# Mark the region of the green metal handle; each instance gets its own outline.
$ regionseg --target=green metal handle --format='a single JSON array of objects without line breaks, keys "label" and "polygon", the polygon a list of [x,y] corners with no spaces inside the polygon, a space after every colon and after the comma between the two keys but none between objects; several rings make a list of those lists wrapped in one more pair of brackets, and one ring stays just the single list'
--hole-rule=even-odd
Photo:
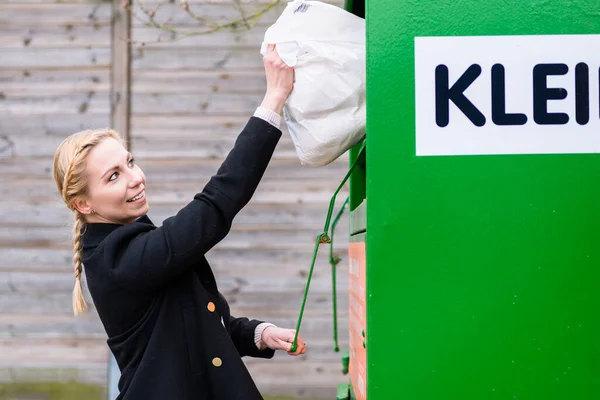
[{"label": "green metal handle", "polygon": [[334,193],[330,201],[329,207],[324,227],[323,232],[316,236],[316,241],[311,264],[308,275],[302,302],[298,320],[297,322],[295,336],[290,351],[293,352],[297,351],[297,341],[300,330],[301,323],[305,306],[316,259],[318,253],[319,245],[322,243],[330,243],[331,239],[327,233],[330,225],[334,206],[337,195],[351,175],[358,163],[366,147],[366,140],[364,140],[357,156],[346,175]]},{"label": "green metal handle", "polygon": [[350,400],[350,386],[347,384],[339,384],[337,390],[336,400]]}]

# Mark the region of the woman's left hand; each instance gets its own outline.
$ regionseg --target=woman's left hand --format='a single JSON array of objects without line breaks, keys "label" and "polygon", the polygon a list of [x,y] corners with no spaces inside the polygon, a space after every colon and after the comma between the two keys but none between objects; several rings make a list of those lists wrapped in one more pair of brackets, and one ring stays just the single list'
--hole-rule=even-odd
[{"label": "woman's left hand", "polygon": [[270,326],[265,328],[262,334],[262,342],[269,348],[275,350],[284,350],[288,352],[288,354],[295,356],[304,354],[306,350],[306,345],[302,339],[300,334],[298,335],[296,352],[290,352],[296,331],[292,329],[285,329],[274,326]]}]

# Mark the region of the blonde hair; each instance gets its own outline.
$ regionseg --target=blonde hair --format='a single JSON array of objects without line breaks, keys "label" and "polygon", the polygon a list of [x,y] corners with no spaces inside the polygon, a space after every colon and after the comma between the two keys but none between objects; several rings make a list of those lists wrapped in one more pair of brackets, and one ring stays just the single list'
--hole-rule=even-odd
[{"label": "blonde hair", "polygon": [[81,275],[83,270],[82,255],[82,236],[87,222],[84,215],[75,208],[75,202],[87,194],[87,184],[85,174],[87,157],[92,148],[106,138],[112,138],[118,140],[125,148],[125,142],[116,131],[109,129],[99,129],[97,130],[86,130],[70,135],[59,145],[54,155],[53,166],[53,175],[58,191],[68,208],[73,211],[75,222],[73,229],[73,246],[74,252],[73,259],[74,267],[75,285],[72,298],[74,315],[82,313],[87,307],[83,294],[81,282]]}]

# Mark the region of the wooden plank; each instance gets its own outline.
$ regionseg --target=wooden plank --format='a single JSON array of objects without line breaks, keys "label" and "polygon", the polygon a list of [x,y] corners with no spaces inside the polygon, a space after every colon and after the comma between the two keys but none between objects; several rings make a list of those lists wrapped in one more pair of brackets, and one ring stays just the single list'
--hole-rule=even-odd
[{"label": "wooden plank", "polygon": [[1,28],[2,32],[0,39],[0,47],[5,48],[59,48],[82,47],[110,47],[110,34],[111,27],[107,24],[92,26],[85,25],[81,26],[73,25],[57,27],[56,25],[49,26],[23,27],[22,26]]},{"label": "wooden plank", "polygon": [[[273,3],[276,0],[185,0],[192,5],[204,6],[215,5],[215,4],[220,5],[234,6],[236,4],[241,4],[245,6],[254,6],[262,4],[266,4],[265,5]],[[151,8],[156,5],[160,4],[163,0],[140,0],[142,4],[144,4],[146,8]],[[342,5],[344,4],[344,0],[323,0],[324,3]],[[29,1],[40,1],[38,0],[26,0]],[[74,0],[68,0],[68,2],[72,2]],[[40,0],[45,1],[47,0]]]},{"label": "wooden plank", "polygon": [[72,261],[72,249],[61,249],[43,248],[37,249],[13,247],[11,248],[2,248],[2,263],[0,263],[0,268],[4,270],[20,270],[43,271],[67,271]]},{"label": "wooden plank", "polygon": [[42,68],[63,68],[67,66],[71,68],[94,67],[110,66],[110,48],[106,47],[82,47],[80,48],[27,48],[23,49],[15,48],[0,48],[0,69],[4,69],[25,68],[29,69]]},{"label": "wooden plank", "polygon": [[212,69],[217,68],[225,70],[246,69],[252,68],[257,69],[263,66],[262,57],[257,46],[252,47],[242,47],[233,49],[227,48],[214,49],[206,48],[178,48],[174,49],[168,48],[136,48],[133,52],[133,61],[132,66],[134,70],[143,69],[191,69],[195,70],[204,69]]},{"label": "wooden plank", "polygon": [[[149,20],[143,9],[150,13],[154,11],[154,19],[159,23],[169,21],[169,25],[185,25],[193,27],[197,27],[217,22],[224,22],[241,20],[249,17],[262,11],[256,25],[267,24],[272,24],[280,15],[287,5],[287,1],[281,1],[273,7],[274,0],[248,1],[222,1],[192,0],[187,2],[190,6],[191,12],[199,17],[201,21],[195,19],[187,13],[176,3],[170,4],[155,0],[149,1],[145,0],[134,2],[133,11],[141,18],[145,21]],[[344,2],[339,0],[327,0],[324,2],[337,6],[343,6]],[[142,25],[141,21],[136,21],[136,25]]]},{"label": "wooden plank", "polygon": [[277,385],[276,387],[292,386],[292,387],[316,385],[322,387],[327,387],[336,388],[337,382],[330,379],[337,375],[339,380],[346,380],[347,382],[348,377],[341,374],[341,356],[337,353],[335,357],[337,362],[312,362],[308,360],[302,361],[308,358],[310,350],[305,355],[296,357],[287,356],[280,360],[270,362],[256,359],[249,359],[245,360],[251,374],[258,384],[263,385]]},{"label": "wooden plank", "polygon": [[[49,313],[56,314],[61,313],[73,315],[72,308],[72,294],[66,293],[43,293],[33,296],[31,294],[13,293],[12,295],[2,299],[0,303],[0,313],[16,313],[24,315],[31,314]],[[92,309],[93,303],[89,303],[89,296],[86,289],[85,294],[86,300]]]},{"label": "wooden plank", "polygon": [[[52,157],[58,146],[65,137],[52,135],[39,135],[35,133],[31,134],[23,134],[27,131],[22,130],[18,131],[9,132],[8,136],[4,134],[0,140],[0,157],[4,156],[17,157]],[[10,146],[1,144],[5,141],[9,141]]]},{"label": "wooden plank", "polygon": [[108,25],[111,20],[111,5],[103,2],[95,2],[93,3],[71,4],[62,4],[58,3],[50,4],[6,4],[2,5],[2,13],[0,13],[0,28],[9,27],[14,27],[31,26],[33,16],[44,16],[41,18],[35,18],[35,27],[44,26],[61,26],[65,29],[69,29],[70,26],[83,25],[96,26],[100,27],[103,24]]},{"label": "wooden plank", "polygon": [[157,93],[166,94],[213,93],[234,93],[238,94],[249,93],[260,95],[264,94],[266,87],[264,69],[241,70],[226,72],[217,69],[213,70],[191,70],[174,72],[169,70],[148,70],[137,70],[132,83],[133,90],[138,94]]},{"label": "wooden plank", "polygon": [[137,114],[151,114],[157,116],[162,115],[185,114],[221,114],[250,116],[261,103],[262,99],[254,93],[250,94],[234,94],[215,92],[208,93],[186,94],[164,93],[154,93],[150,94],[142,93],[133,93],[132,100],[132,111]]},{"label": "wooden plank", "polygon": [[108,127],[110,124],[110,119],[108,114],[92,114],[86,113],[84,114],[38,114],[16,115],[3,115],[0,119],[0,132],[6,135],[10,135],[23,134],[23,132],[34,133],[40,135],[55,135],[60,138],[64,138],[69,135],[83,129],[92,128]]},{"label": "wooden plank", "polygon": [[[312,256],[312,252],[308,253],[304,249],[278,249],[274,248],[254,249],[250,252],[245,249],[240,250],[217,247],[208,252],[206,256],[216,275],[220,276],[221,272],[226,270],[239,271],[239,274],[244,275],[253,273],[257,265],[266,269],[275,270],[283,265],[292,265],[297,269],[296,274],[301,277],[305,277],[310,261],[307,257]],[[60,248],[41,248],[11,247],[2,249],[3,260],[0,266],[0,270],[5,271],[54,272],[70,273],[72,261],[72,248],[68,247]],[[345,245],[347,239],[340,229],[335,240],[337,254],[342,257],[343,263],[347,261],[347,249]],[[329,274],[328,259],[328,248],[324,247],[319,250],[316,261],[317,270],[326,270]],[[343,271],[345,267],[340,266],[338,270]]]},{"label": "wooden plank", "polygon": [[104,94],[91,91],[86,93],[76,93],[65,95],[59,95],[40,97],[6,97],[2,102],[2,108],[0,108],[0,115],[5,114],[20,115],[61,113],[62,114],[108,114],[110,110],[109,98]]},{"label": "wooden plank", "polygon": [[[251,203],[262,204],[284,204],[290,207],[294,207],[296,211],[301,212],[304,204],[315,204],[326,210],[330,199],[339,182],[323,180],[289,181],[284,177],[277,180],[264,180],[260,184],[252,199]],[[27,207],[33,207],[48,202],[62,204],[54,182],[48,179],[6,180],[0,179],[0,199],[7,202],[21,202]],[[202,188],[199,182],[190,182],[186,184],[165,182],[161,184],[152,184],[147,187],[147,194],[152,207],[156,204],[184,204],[190,201]],[[346,185],[338,197],[338,202],[344,199],[347,194]],[[41,214],[32,211],[32,216]]]},{"label": "wooden plank", "polygon": [[[196,159],[203,158],[223,158],[229,153],[234,144],[235,138],[225,138],[214,140],[206,139],[200,136],[196,138],[187,138],[183,140],[177,140],[171,137],[155,138],[146,140],[135,136],[132,150],[135,152],[136,157],[157,159],[162,158],[172,158],[179,157],[183,159],[188,158]],[[275,151],[273,157],[279,159],[290,159],[297,160],[297,152],[291,140],[281,141]]]},{"label": "wooden plank", "polygon": [[[227,299],[232,308],[233,315],[244,315],[266,319],[277,316],[292,316],[297,314],[302,302],[302,293],[277,292],[261,293],[249,293],[237,294],[224,291],[223,294]],[[0,313],[38,314],[43,313],[72,313],[72,296],[71,292],[43,293],[36,294],[16,292],[9,296],[4,296],[0,301]],[[306,304],[306,310],[332,310],[331,291],[318,292],[314,290],[309,293]],[[86,288],[85,295],[90,308],[94,308]],[[342,305],[342,297],[338,299],[340,308]]]},{"label": "wooden plank", "polygon": [[[144,10],[150,13],[154,13],[154,22],[159,25],[166,25],[184,33],[201,31],[205,32],[221,25],[238,21],[237,26],[232,28],[238,30],[247,29],[250,25],[252,15],[261,13],[253,29],[267,25],[271,25],[279,16],[285,7],[286,3],[282,1],[279,5],[270,8],[269,4],[252,2],[241,3],[241,7],[233,3],[225,4],[197,4],[189,3],[191,12],[196,15],[198,19],[194,18],[177,3],[162,3],[159,8],[157,2],[133,2],[133,12],[138,16],[132,20],[134,28],[142,27],[151,20]],[[231,31],[232,27],[222,28]],[[245,19],[248,23],[244,25]]]},{"label": "wooden plank", "polygon": [[14,159],[8,160],[0,159],[0,175],[3,175],[0,179],[0,187],[10,188],[14,181],[15,182],[22,179],[31,177],[40,178],[42,177],[52,179],[52,159]]},{"label": "wooden plank", "polygon": [[[154,1],[134,1],[132,11],[145,20],[149,20],[143,9],[151,12],[155,11],[154,16],[155,21],[159,22],[164,21],[169,21],[169,25],[180,25],[195,26],[199,27],[210,24],[214,25],[231,21],[238,21],[260,12],[262,13],[260,20],[272,21],[278,18],[286,4],[283,2],[267,10],[271,5],[270,3],[246,2],[240,3],[239,5],[232,2],[228,3],[212,3],[196,4],[189,2],[191,13],[195,14],[200,20],[196,20],[177,3],[162,3]],[[136,26],[141,25],[141,21],[136,21]]]},{"label": "wooden plank", "polygon": [[[132,137],[137,140],[155,143],[164,143],[175,140],[179,141],[192,140],[190,141],[206,140],[207,144],[220,140],[225,147],[224,151],[230,149],[239,134],[250,118],[253,112],[243,115],[198,115],[178,116],[177,118],[133,115]],[[68,135],[81,129],[92,128],[102,128],[110,125],[106,114],[88,114],[86,110],[86,114],[33,114],[7,115],[0,119],[0,131],[13,137],[27,131],[33,136],[40,138],[47,136],[63,139]],[[44,97],[22,97],[18,99],[19,105],[12,103],[11,108],[24,108],[23,104],[44,104]],[[81,93],[76,95],[64,96],[57,95],[51,98],[61,99],[62,104],[75,104],[90,95]],[[282,127],[284,134],[278,147],[291,146],[292,143],[284,123]],[[93,95],[92,99],[97,97],[99,102],[108,97],[103,93]]]},{"label": "wooden plank", "polygon": [[106,339],[107,336],[96,312],[86,312],[76,317],[66,314],[37,314],[27,315],[16,313],[8,313],[0,315],[0,338],[6,339],[13,338],[44,339],[74,339],[78,338],[91,339]]},{"label": "wooden plank", "polygon": [[[226,30],[218,31],[205,35],[200,35],[192,36],[173,41],[174,37],[172,33],[159,30],[156,28],[137,25],[133,30],[132,35],[132,39],[135,47],[139,47],[140,43],[145,43],[145,47],[167,47],[171,48],[192,47],[196,48],[203,47],[211,48],[226,47],[255,46],[263,41],[265,32],[267,28],[266,21],[262,25],[256,26],[252,29],[244,29],[237,31]],[[173,26],[177,29],[186,30],[192,30],[194,26]]]},{"label": "wooden plank", "polygon": [[[39,70],[29,71],[24,69],[6,70],[0,70],[0,91],[3,97],[45,97],[51,95],[65,95],[75,93],[88,93],[92,91],[96,93],[108,93],[110,89],[110,72],[108,68],[96,68],[98,69],[80,70],[76,72],[69,70]],[[4,122],[0,120],[0,124]]]},{"label": "wooden plank", "polygon": [[[30,314],[8,313],[0,315],[0,338],[4,339],[15,338],[42,339],[106,339],[107,335],[96,312],[92,311],[81,314],[75,317],[71,314]],[[314,336],[322,333],[324,337],[329,337],[333,326],[331,310],[315,311],[302,323],[301,331],[308,336]],[[295,327],[297,319],[296,315],[271,317],[268,321],[280,327]],[[348,325],[348,309],[339,309],[338,316],[338,325],[341,328]],[[339,336],[341,340],[344,333],[343,329]]]},{"label": "wooden plank", "polygon": [[[223,161],[219,159],[143,159],[138,158],[137,162],[145,172],[148,184],[161,184],[166,182],[179,183],[201,189],[211,176],[215,174]],[[309,180],[334,182],[339,183],[346,173],[348,168],[347,163],[347,154],[332,163],[320,168],[312,168],[301,166],[298,160],[282,159],[272,159],[262,181],[272,180],[304,181]],[[45,158],[7,161],[0,160],[0,186],[15,180],[26,178],[52,178],[51,169],[53,160]]]},{"label": "wooden plank", "polygon": [[[192,17],[176,4],[163,4],[158,8],[159,2],[143,2],[146,13],[138,6],[134,7],[135,16],[133,20],[134,30],[143,29],[152,21],[147,14],[153,12],[155,24],[167,26],[164,30],[154,27],[148,28],[157,32],[153,35],[148,30],[149,36],[136,36],[137,43],[151,43],[155,46],[158,41],[167,41],[175,39],[177,41],[165,44],[185,45],[186,41],[194,42],[198,38],[214,34],[213,30],[220,25],[236,22],[233,26],[220,29],[217,33],[242,33],[253,30],[263,37],[266,29],[274,23],[286,6],[286,2],[282,1],[274,7],[267,7],[271,2],[241,1],[241,5],[218,1],[198,4],[194,1],[189,1],[190,8],[197,18]],[[343,7],[343,1],[327,1],[336,6]],[[254,23],[253,27],[249,29],[250,21]],[[255,20],[251,20],[254,15],[259,17]]]},{"label": "wooden plank", "polygon": [[[197,182],[206,182],[217,170],[221,163],[221,160],[164,160],[147,159],[140,160],[144,169],[149,184],[160,183],[168,181],[190,184]],[[307,179],[334,181],[340,182],[347,171],[346,163],[332,164],[318,169],[302,167],[297,160],[274,159],[270,163],[264,176],[263,181],[274,179],[287,179],[290,181],[303,181]]]},{"label": "wooden plank", "polygon": [[[306,204],[314,204],[325,212],[328,206],[331,197],[338,185],[338,182],[333,180],[309,180],[293,181],[282,177],[282,180],[266,179],[260,184],[252,199],[251,203],[260,204],[277,204],[286,205],[291,209],[299,213],[302,213]],[[160,185],[153,185],[149,186],[149,196],[157,203],[172,203],[178,201],[188,201],[191,197],[201,189],[191,184],[182,187],[181,184],[172,184],[165,183]],[[338,205],[347,195],[348,188],[345,186],[339,194],[337,200]]]},{"label": "wooden plank", "polygon": [[[92,364],[101,364],[108,359],[109,350],[104,340],[98,339],[39,339],[16,338],[0,340],[0,345],[7,350],[0,361],[0,367],[19,367],[49,365],[57,367],[77,367]],[[246,363],[256,369],[258,373],[262,375],[260,371],[266,369],[262,365],[278,364],[286,369],[291,368],[294,372],[299,364],[305,370],[314,369],[315,372],[327,373],[325,366],[333,363],[340,356],[329,349],[329,344],[321,341],[313,341],[309,351],[305,355],[293,358],[282,352],[278,352],[275,360],[271,361],[247,359]],[[342,366],[340,361],[338,368]]]},{"label": "wooden plank", "polygon": [[[327,213],[327,204],[305,204],[301,206],[296,206],[288,204],[257,203],[252,202],[245,207],[234,219],[234,225],[242,229],[247,227],[251,228],[262,225],[266,229],[321,229]],[[170,216],[174,215],[180,208],[180,204],[155,204],[151,206],[150,217],[157,221],[162,221]],[[340,220],[340,228],[347,228],[344,221]],[[343,201],[343,197],[337,203],[339,208]]]},{"label": "wooden plank", "polygon": [[[304,204],[300,207],[284,203],[279,204],[251,202],[237,215],[234,221],[235,226],[241,228],[248,227],[252,228],[261,225],[266,229],[284,229],[307,228],[319,229],[323,224],[327,211],[327,204]],[[72,212],[59,200],[49,203],[36,203],[17,201],[0,201],[0,227],[20,226],[63,226],[71,222]],[[153,196],[149,190],[150,211],[149,215],[157,224],[174,215],[184,206],[187,202],[163,203],[153,200]],[[342,205],[343,197],[339,198],[337,204],[338,208]]]},{"label": "wooden plank", "polygon": [[[216,275],[220,290],[224,293],[234,293],[241,296],[245,296],[251,293],[257,295],[262,293],[266,296],[276,293],[287,292],[291,294],[301,293],[305,290],[306,277],[304,273],[308,270],[312,256],[308,251],[303,259],[293,260],[287,263],[282,263],[277,269],[270,265],[256,264],[248,262],[248,266],[245,270],[235,269],[229,266],[222,268],[215,268]],[[15,293],[28,293],[32,295],[55,293],[72,293],[74,281],[72,270],[68,266],[61,271],[10,271],[0,270],[0,294],[9,296]],[[330,271],[328,264],[319,264],[313,274],[310,293],[326,293],[331,290]],[[339,268],[340,272],[340,287],[347,286],[347,274],[342,274],[341,271],[347,271],[346,265],[342,264]]]},{"label": "wooden plank", "polygon": [[[237,4],[241,4],[245,6],[255,6],[263,4],[267,5],[272,3],[276,0],[185,0],[192,5],[204,6],[213,5],[223,5],[232,6]],[[163,0],[140,0],[146,8],[151,8],[161,3]],[[343,6],[345,0],[323,0],[324,3],[340,6]],[[47,1],[45,0],[25,0],[28,1]],[[68,1],[72,3],[72,0]]]},{"label": "wooden plank", "polygon": [[[309,251],[302,245],[298,250],[280,250],[275,248],[246,250],[227,249],[218,247],[207,253],[206,257],[218,280],[223,276],[246,277],[255,274],[259,266],[270,273],[280,270],[289,275],[290,279],[306,279],[312,258],[313,245]],[[336,240],[334,248],[335,252],[342,260],[337,269],[339,277],[339,288],[343,291],[347,281],[348,259],[347,239],[339,235]],[[314,276],[330,281],[331,269],[329,262],[329,246],[320,246],[315,262]]]},{"label": "wooden plank", "polygon": [[[256,307],[260,305],[266,307],[271,299],[280,299],[286,295],[291,298],[287,303],[278,303],[274,314],[263,310],[256,311],[272,317],[282,318],[294,315],[302,300],[310,258],[305,256],[307,261],[303,264],[251,265],[247,262],[247,271],[234,270],[234,266],[228,266],[230,270],[223,270],[213,265],[220,290],[233,305]],[[0,271],[0,275],[4,281],[0,288],[0,309],[5,313],[26,313],[22,317],[38,311],[72,316],[70,309],[63,307],[73,288],[74,279],[72,273],[66,269],[60,272],[38,272]],[[330,270],[327,264],[321,262],[316,268],[308,295],[315,298],[315,304],[328,303],[311,309],[311,316],[330,315],[332,294]],[[337,299],[340,318],[345,315],[348,304],[348,268],[345,263],[338,267]],[[36,336],[48,334],[53,337],[59,335],[63,328],[55,322],[45,320],[44,324],[56,324],[53,330],[44,333],[38,330],[29,334]],[[15,327],[18,319],[11,320],[5,315],[5,323],[0,317],[0,327],[7,326]],[[15,298],[28,299],[23,306],[14,304]],[[85,289],[86,298],[90,298],[87,285]],[[26,305],[35,308],[30,311],[26,309]],[[20,335],[26,335],[25,330],[20,330]],[[43,323],[39,319],[34,323]],[[253,255],[248,251],[249,258]],[[40,304],[31,305],[36,301]],[[80,332],[74,330],[73,334]],[[48,280],[45,285],[44,279]]]},{"label": "wooden plank", "polygon": [[92,3],[97,0],[0,0],[0,4],[58,4],[56,3],[65,4],[88,4]]},{"label": "wooden plank", "polygon": [[129,42],[131,35],[131,16],[121,5],[121,0],[112,0],[113,8],[112,51],[111,88],[111,124],[113,128],[117,130],[128,143],[130,138],[131,102],[131,48]]},{"label": "wooden plank", "polygon": [[[228,117],[233,119],[238,116],[246,121],[261,103],[261,98],[255,94],[205,93],[187,94],[133,93],[132,100],[132,111],[138,115],[152,115],[155,120],[161,117],[184,114],[190,119],[201,121],[204,116],[220,116],[224,121]],[[107,113],[111,110],[104,102],[108,99],[104,91],[98,92],[91,90],[78,92],[72,91],[62,94],[46,93],[34,96],[28,95],[12,95],[4,91],[0,114],[5,113],[14,115],[35,114],[79,114],[88,113],[95,114]],[[224,126],[228,128],[234,128],[239,131],[243,125],[234,125],[230,122],[225,122]]]},{"label": "wooden plank", "polygon": [[[321,228],[315,230],[303,228],[296,229],[272,228],[267,230],[262,226],[249,226],[239,227],[235,224],[228,236],[218,245],[224,249],[277,249],[284,250],[301,249],[307,252],[311,252],[314,246],[314,241]],[[25,226],[11,226],[0,231],[0,247],[32,247],[71,248],[71,231],[67,222],[64,226],[39,227]]]},{"label": "wooden plank", "polygon": [[[0,4],[54,4],[58,3],[63,4],[93,4],[96,0],[0,0]],[[228,5],[226,4],[232,5],[237,3],[248,4],[268,4],[275,0],[186,0],[189,4],[200,5],[204,4],[209,5],[219,4]],[[141,3],[148,7],[155,6],[163,0],[140,0]],[[324,0],[325,3],[336,4],[336,3],[343,4],[343,2],[339,0]]]},{"label": "wooden plank", "polygon": [[69,248],[71,242],[66,224],[64,227],[28,227],[22,226],[6,228],[0,231],[0,247],[27,247],[31,248],[46,247],[58,247]]},{"label": "wooden plank", "polygon": [[[132,137],[137,138],[158,138],[166,136],[176,138],[184,138],[198,136],[203,136],[208,138],[234,134],[236,136],[239,134],[254,112],[254,109],[251,113],[243,115],[198,115],[198,113],[187,115],[180,115],[175,118],[170,118],[163,116],[132,114]],[[169,132],[167,136],[164,132]]]},{"label": "wooden plank", "polygon": [[63,272],[42,272],[0,271],[0,282],[4,283],[0,285],[0,294],[5,295],[9,295],[16,292],[33,294],[51,292],[72,292],[74,280],[72,273],[65,271]]},{"label": "wooden plank", "polygon": [[[0,4],[54,4],[58,3],[63,4],[92,4],[99,0],[0,0]],[[274,0],[187,0],[188,3],[193,4],[234,4],[234,2],[245,4],[269,4]],[[138,0],[143,4],[148,6],[148,7],[159,4],[163,0]],[[326,3],[333,3],[337,2],[340,3],[340,0],[325,0]]]},{"label": "wooden plank", "polygon": [[57,366],[67,366],[79,363],[88,362],[102,362],[108,359],[108,349],[105,340],[99,339],[36,339],[14,338],[12,339],[0,339],[0,347],[3,353],[0,359],[0,367],[6,367],[18,364],[52,363]]}]

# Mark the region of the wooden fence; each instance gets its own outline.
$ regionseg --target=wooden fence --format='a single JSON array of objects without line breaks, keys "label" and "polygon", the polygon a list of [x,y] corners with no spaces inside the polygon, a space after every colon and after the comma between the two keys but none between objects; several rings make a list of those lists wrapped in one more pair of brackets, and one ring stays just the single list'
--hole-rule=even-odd
[{"label": "wooden fence", "polygon": [[[266,88],[259,49],[264,32],[286,6],[282,3],[264,15],[253,29],[236,32],[223,31],[167,43],[156,43],[160,31],[129,19],[119,3],[78,0],[0,0],[0,382],[72,380],[106,385],[108,375],[106,337],[94,309],[79,318],[72,317],[71,215],[59,198],[51,178],[52,154],[64,136],[84,128],[113,126],[127,136],[132,151],[147,176],[151,218],[158,224],[188,202],[215,172],[248,117],[260,103]],[[255,197],[236,219],[230,235],[207,255],[234,313],[268,320],[292,328],[298,315],[315,236],[322,229],[329,198],[347,170],[346,156],[320,170],[300,166],[287,131]],[[327,262],[327,249],[321,249],[307,305],[302,332],[311,349],[304,357],[294,358],[279,353],[274,360],[246,360],[252,373],[263,392],[334,397],[336,383],[348,381],[341,373],[340,355],[333,352],[330,266]],[[347,345],[347,218],[340,222],[336,248],[344,258],[339,267],[338,299],[342,348]],[[213,18],[232,18],[237,11],[228,0],[191,3],[196,13]],[[177,29],[195,29],[176,4],[168,3],[159,10],[158,19],[172,12]],[[159,3],[143,2],[151,10]],[[255,2],[244,7],[265,7]]]}]

